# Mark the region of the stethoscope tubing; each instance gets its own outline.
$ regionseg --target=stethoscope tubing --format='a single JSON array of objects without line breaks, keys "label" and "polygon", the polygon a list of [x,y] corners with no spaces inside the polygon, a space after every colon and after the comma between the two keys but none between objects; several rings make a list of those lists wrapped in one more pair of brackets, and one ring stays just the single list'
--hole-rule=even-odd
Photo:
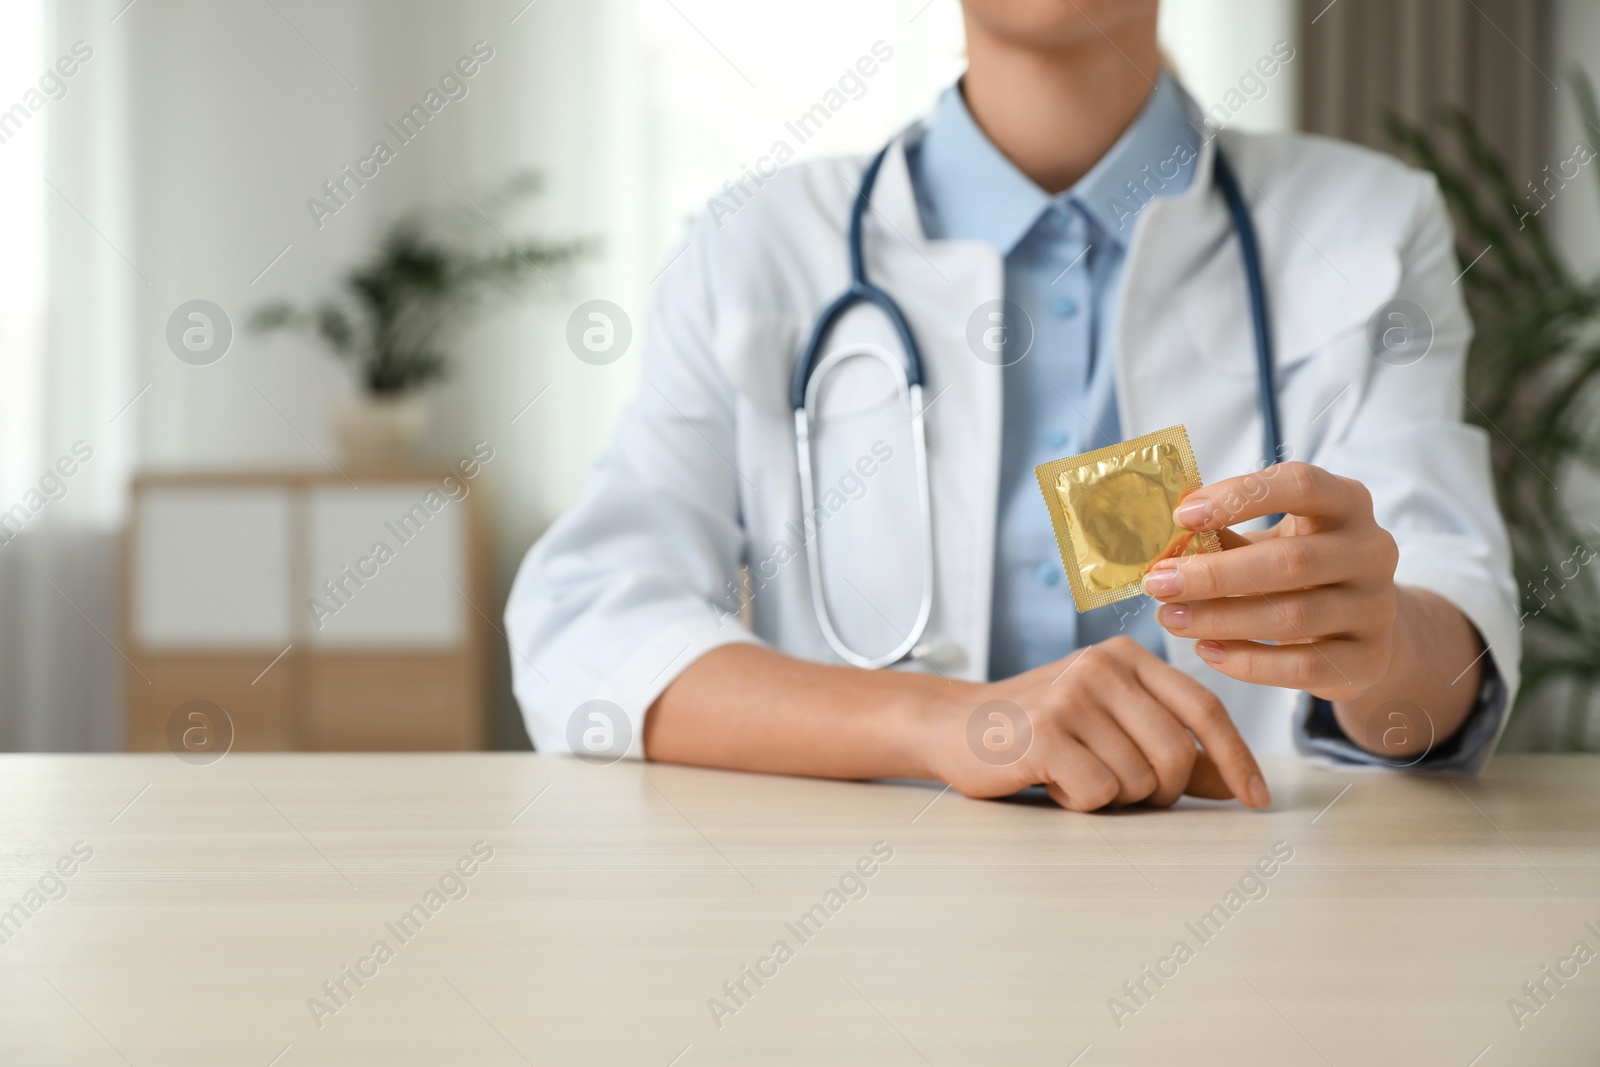
[{"label": "stethoscope tubing", "polygon": [[[1218,146],[1214,150],[1214,177],[1227,205],[1239,243],[1251,310],[1251,318],[1256,348],[1258,404],[1262,421],[1264,469],[1282,460],[1282,440],[1275,382],[1273,343],[1268,312],[1268,303],[1255,228],[1231,166]],[[1283,518],[1282,513],[1269,517],[1269,524],[1274,525]]]},{"label": "stethoscope tubing", "polygon": [[908,385],[920,386],[924,384],[924,369],[919,346],[899,305],[887,292],[870,282],[865,272],[863,239],[864,217],[870,205],[870,197],[883,162],[893,142],[875,156],[865,171],[852,208],[848,237],[851,278],[849,287],[822,312],[814,326],[805,348],[795,366],[791,384],[791,409],[798,412],[805,408],[808,383],[817,371],[816,365],[828,335],[841,317],[858,304],[867,303],[880,309],[890,321],[904,352],[905,376]]}]

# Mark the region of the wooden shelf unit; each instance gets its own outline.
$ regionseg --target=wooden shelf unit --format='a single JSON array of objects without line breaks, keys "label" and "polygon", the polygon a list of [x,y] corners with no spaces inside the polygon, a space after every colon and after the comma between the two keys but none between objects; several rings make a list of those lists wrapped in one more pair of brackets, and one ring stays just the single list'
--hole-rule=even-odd
[{"label": "wooden shelf unit", "polygon": [[[191,700],[207,700],[227,711],[236,750],[480,750],[487,743],[487,555],[479,482],[447,467],[379,471],[146,473],[136,478],[123,548],[124,749],[155,752],[169,747],[168,724],[177,708]],[[443,488],[451,475],[458,489]]]}]

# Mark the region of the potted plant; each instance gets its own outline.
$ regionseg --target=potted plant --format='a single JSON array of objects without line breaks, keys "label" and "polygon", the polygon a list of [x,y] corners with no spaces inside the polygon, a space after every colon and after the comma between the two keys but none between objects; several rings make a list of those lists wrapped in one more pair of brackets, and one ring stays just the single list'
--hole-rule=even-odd
[{"label": "potted plant", "polygon": [[[1541,196],[1517,192],[1502,160],[1465,113],[1447,108],[1428,127],[1388,116],[1389,133],[1419,163],[1434,173],[1457,223],[1460,262],[1474,265],[1461,276],[1475,327],[1466,374],[1467,415],[1490,434],[1497,493],[1510,531],[1515,574],[1520,587],[1524,646],[1519,715],[1537,700],[1543,710],[1565,705],[1552,723],[1511,722],[1523,744],[1569,749],[1600,748],[1595,698],[1600,678],[1600,566],[1590,566],[1600,548],[1600,525],[1556,485],[1592,482],[1600,472],[1600,340],[1600,278],[1578,278],[1564,265],[1548,238]],[[1581,143],[1558,169],[1557,188],[1542,186],[1542,195],[1581,196],[1579,189],[1566,190],[1595,152]],[[1572,79],[1586,130],[1600,131],[1600,115],[1589,79],[1580,73]]]},{"label": "potted plant", "polygon": [[404,215],[388,228],[375,251],[344,274],[336,293],[306,308],[279,301],[257,309],[250,323],[256,332],[293,331],[314,337],[335,357],[353,366],[360,391],[358,400],[338,410],[336,429],[346,461],[356,467],[390,467],[403,463],[429,423],[423,388],[448,376],[453,358],[449,347],[468,321],[491,299],[509,297],[535,278],[548,282],[551,275],[568,267],[588,246],[583,241],[555,244],[512,240],[491,218],[539,189],[537,175],[522,173],[486,201],[485,208],[427,209]]}]

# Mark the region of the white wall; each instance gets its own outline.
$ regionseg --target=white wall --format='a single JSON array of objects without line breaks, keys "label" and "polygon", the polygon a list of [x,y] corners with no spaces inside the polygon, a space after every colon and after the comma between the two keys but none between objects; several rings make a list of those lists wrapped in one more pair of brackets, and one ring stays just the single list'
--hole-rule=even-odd
[{"label": "white wall", "polygon": [[[151,281],[139,299],[139,369],[154,386],[139,406],[142,460],[153,467],[317,465],[338,454],[331,430],[334,407],[355,392],[350,376],[311,344],[288,338],[260,339],[243,330],[251,309],[271,298],[314,299],[370,247],[386,220],[419,204],[441,204],[468,210],[456,189],[475,202],[516,168],[532,166],[549,174],[549,188],[518,230],[552,237],[597,236],[608,249],[576,282],[615,291],[636,271],[631,221],[614,175],[630,173],[631,140],[612,114],[631,87],[626,68],[605,49],[551,48],[550,41],[601,42],[625,32],[623,3],[536,4],[512,24],[522,3],[455,4],[282,0],[274,7],[171,0],[131,10],[133,179],[139,211],[138,260]],[[575,491],[569,450],[589,451],[621,392],[616,382],[576,377],[560,337],[570,293],[539,285],[528,300],[498,310],[464,345],[457,379],[434,398],[438,421],[428,449],[437,458],[452,458],[480,436],[492,440],[503,459],[492,473],[521,483],[512,505],[546,517]],[[319,230],[305,204],[341,164],[352,163],[377,139],[396,142],[384,128],[480,39],[495,49],[463,99],[452,103]],[[231,314],[237,331],[234,348],[220,363],[196,369],[169,353],[162,333],[170,309],[196,296],[215,301]],[[558,384],[531,416],[509,424],[518,407],[554,377]],[[256,277],[286,245],[289,250],[263,277]]]},{"label": "white wall", "polygon": [[1250,78],[1259,60],[1272,55],[1278,42],[1285,42],[1299,54],[1298,5],[1294,0],[1165,0],[1161,7],[1159,31],[1163,48],[1203,110],[1230,99],[1246,100],[1227,124],[1255,132],[1294,129],[1298,113],[1299,73],[1292,60],[1265,83],[1265,90],[1256,90]]},{"label": "white wall", "polygon": [[[649,105],[652,152],[660,168],[651,198],[660,205],[661,221],[674,240],[685,218],[782,141],[799,159],[873,151],[929,108],[939,91],[957,78],[966,65],[958,0],[812,0],[805,4],[752,4],[739,0],[640,0],[639,9],[640,50],[652,92]],[[801,143],[784,124],[813,106],[878,41],[892,53],[817,135]]]}]

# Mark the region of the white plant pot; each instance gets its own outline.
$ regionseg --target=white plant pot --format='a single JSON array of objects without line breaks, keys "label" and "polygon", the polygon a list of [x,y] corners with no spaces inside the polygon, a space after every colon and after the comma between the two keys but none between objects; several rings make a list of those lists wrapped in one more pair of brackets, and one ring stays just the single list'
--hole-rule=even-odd
[{"label": "white plant pot", "polygon": [[422,395],[413,393],[394,397],[377,397],[366,395],[341,405],[335,412],[335,427],[344,463],[357,468],[391,468],[406,466],[412,458],[415,447],[429,426],[429,408]]}]

